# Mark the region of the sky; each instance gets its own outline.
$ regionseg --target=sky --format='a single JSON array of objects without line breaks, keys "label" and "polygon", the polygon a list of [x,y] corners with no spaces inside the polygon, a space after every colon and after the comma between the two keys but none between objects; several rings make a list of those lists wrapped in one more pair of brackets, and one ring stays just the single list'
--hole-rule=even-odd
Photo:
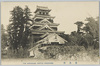
[{"label": "sky", "polygon": [[65,31],[66,34],[69,34],[73,31],[77,31],[77,27],[74,23],[78,21],[83,21],[84,23],[88,23],[84,20],[88,17],[92,17],[97,18],[95,17],[99,16],[99,2],[95,2],[97,1],[93,2],[2,2],[1,5],[1,24],[3,24],[5,28],[6,29],[7,29],[7,25],[9,25],[9,20],[11,16],[10,11],[12,11],[15,6],[19,6],[23,8],[25,8],[25,5],[27,5],[30,9],[33,15],[32,17],[34,17],[35,13],[34,15],[34,11],[35,11],[37,6],[44,6],[49,8],[50,9],[51,9],[50,15],[53,16],[55,16],[54,21],[54,23],[59,23],[60,25],[58,27],[58,31]]}]

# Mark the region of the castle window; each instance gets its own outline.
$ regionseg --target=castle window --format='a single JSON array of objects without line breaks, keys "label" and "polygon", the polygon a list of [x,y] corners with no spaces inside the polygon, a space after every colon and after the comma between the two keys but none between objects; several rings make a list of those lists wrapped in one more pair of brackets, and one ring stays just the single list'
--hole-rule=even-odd
[{"label": "castle window", "polygon": [[45,14],[48,15],[48,12]]},{"label": "castle window", "polygon": [[41,16],[43,13],[44,12],[41,12]]},{"label": "castle window", "polygon": [[41,14],[41,12],[38,13]]},{"label": "castle window", "polygon": [[47,15],[46,11],[45,14],[46,15]]},{"label": "castle window", "polygon": [[45,15],[45,12],[43,12],[43,15]]}]

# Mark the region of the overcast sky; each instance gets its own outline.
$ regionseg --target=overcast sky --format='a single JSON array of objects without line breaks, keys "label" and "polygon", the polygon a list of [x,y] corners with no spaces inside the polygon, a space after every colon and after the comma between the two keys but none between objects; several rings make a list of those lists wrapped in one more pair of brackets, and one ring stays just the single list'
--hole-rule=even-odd
[{"label": "overcast sky", "polygon": [[9,23],[9,19],[11,15],[10,12],[15,6],[19,6],[23,8],[25,8],[25,5],[27,5],[30,9],[33,15],[32,17],[34,17],[34,12],[36,9],[37,4],[39,6],[46,6],[50,9],[52,9],[50,13],[51,16],[55,16],[54,23],[59,23],[60,25],[58,26],[58,30],[61,31],[65,31],[66,34],[70,34],[70,32],[78,30],[77,29],[77,27],[74,23],[77,21],[83,21],[85,23],[87,23],[83,20],[85,20],[86,17],[90,17],[91,16],[95,18],[99,15],[99,2],[2,2],[1,5],[1,24],[3,24],[5,28],[6,28]]}]

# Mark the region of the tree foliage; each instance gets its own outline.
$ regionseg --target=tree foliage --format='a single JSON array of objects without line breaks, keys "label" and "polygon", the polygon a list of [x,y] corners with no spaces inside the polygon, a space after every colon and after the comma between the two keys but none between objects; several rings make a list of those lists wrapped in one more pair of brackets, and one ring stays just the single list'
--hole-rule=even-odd
[{"label": "tree foliage", "polygon": [[[71,33],[68,38],[68,40],[70,43],[70,45],[75,45],[84,46],[86,49],[91,46],[95,48],[93,49],[98,49],[99,45],[99,18],[97,18],[97,20],[92,17],[87,18],[85,20],[89,22],[85,24],[83,22],[79,22],[79,21],[74,24],[76,24],[78,28],[77,27],[77,32],[75,31],[71,32]],[[83,23],[85,26],[82,28]],[[67,36],[66,37],[67,39]]]},{"label": "tree foliage", "polygon": [[1,26],[1,50],[5,50],[4,49],[8,44],[7,43],[8,39],[8,35],[5,33],[6,31],[4,28],[3,23]]},{"label": "tree foliage", "polygon": [[10,38],[10,42],[11,46],[10,44],[11,48],[14,48],[12,49],[17,50],[21,47],[26,48],[24,47],[28,47],[26,45],[28,41],[27,39],[28,39],[29,34],[29,30],[28,29],[30,25],[29,21],[32,21],[30,15],[31,17],[31,13],[30,10],[26,5],[25,9],[20,8],[22,7],[17,6],[11,11],[11,15],[10,22],[11,22],[8,27],[8,31]]},{"label": "tree foliage", "polygon": [[99,18],[97,18],[97,20],[92,17],[88,17],[90,18],[85,18],[87,19],[85,20],[89,22],[85,24],[85,28],[84,26],[83,29],[86,33],[85,37],[88,42],[88,45],[93,46],[95,48],[99,48]]},{"label": "tree foliage", "polygon": [[29,8],[28,7],[27,5],[24,10],[24,17],[23,15],[24,19],[24,24],[23,22],[24,26],[24,27],[22,39],[21,43],[23,48],[26,48],[24,47],[28,46],[29,40],[28,42],[28,38],[30,33],[29,28],[32,24],[31,15],[32,17],[32,15]]}]

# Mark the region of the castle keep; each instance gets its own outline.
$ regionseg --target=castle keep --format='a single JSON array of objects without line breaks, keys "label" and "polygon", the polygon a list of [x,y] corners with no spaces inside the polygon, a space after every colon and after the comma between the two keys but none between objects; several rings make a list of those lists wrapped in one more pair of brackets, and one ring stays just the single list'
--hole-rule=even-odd
[{"label": "castle keep", "polygon": [[[36,49],[40,47],[40,46],[43,47],[47,46],[56,45],[65,44],[67,41],[58,35],[63,34],[64,34],[64,31],[58,31],[57,26],[60,24],[54,23],[54,20],[52,19],[56,18],[54,16],[50,16],[49,12],[52,10],[47,8],[49,7],[47,7],[37,6],[37,8],[35,12],[34,11],[35,15],[33,19],[33,24],[30,28],[31,32],[31,44],[32,46],[30,50],[29,48],[30,54],[30,56],[34,55],[34,53]],[[34,49],[35,47],[35,50]]]}]

